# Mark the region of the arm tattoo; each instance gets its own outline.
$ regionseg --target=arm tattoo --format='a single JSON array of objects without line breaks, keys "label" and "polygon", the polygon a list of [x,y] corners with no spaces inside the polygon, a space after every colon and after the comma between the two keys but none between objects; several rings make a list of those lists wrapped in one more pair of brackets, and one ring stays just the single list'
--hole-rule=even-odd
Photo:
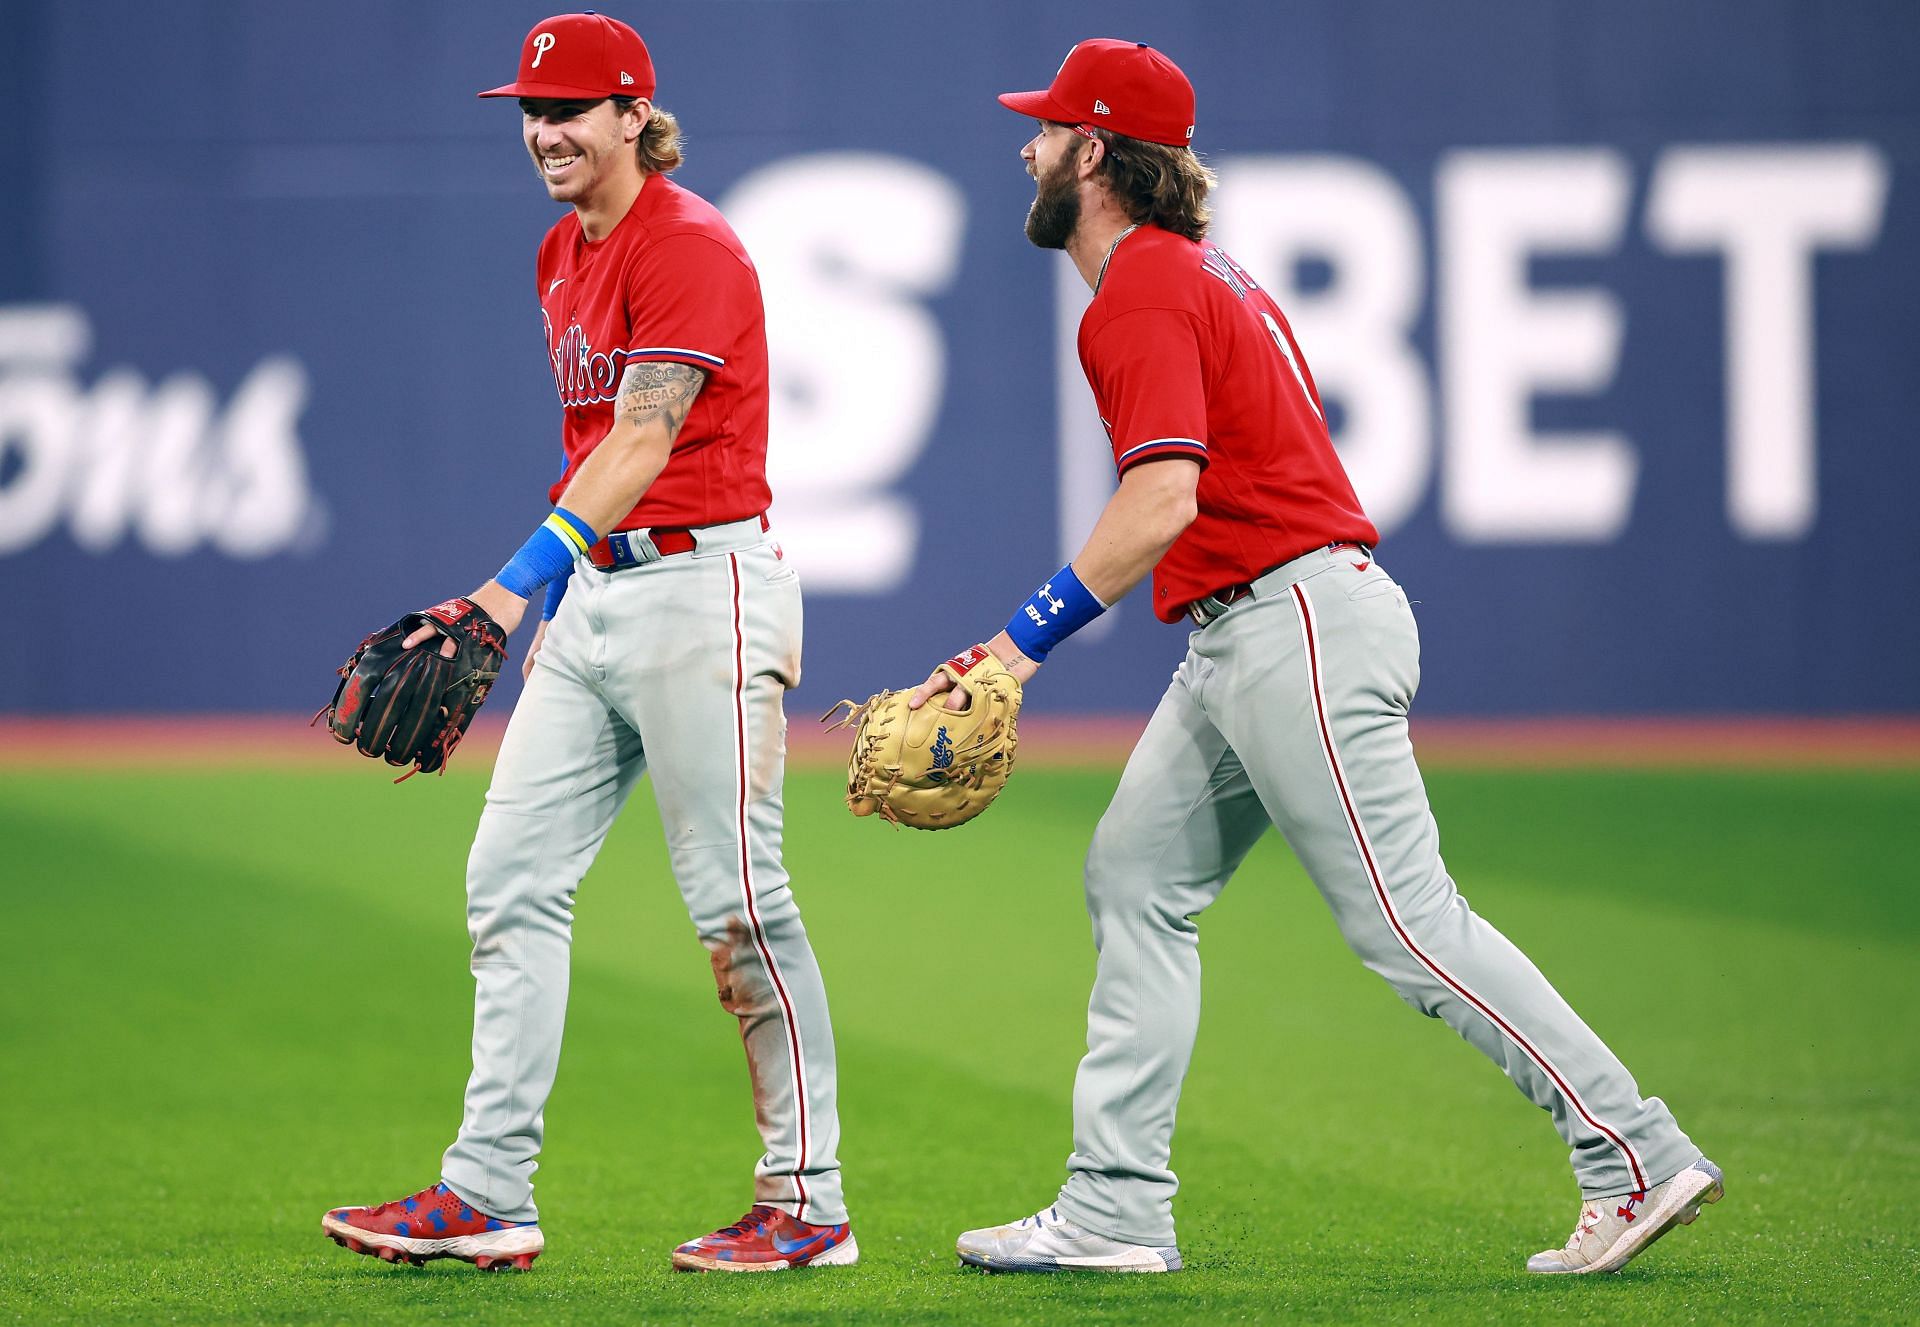
[{"label": "arm tattoo", "polygon": [[670,440],[677,436],[696,397],[707,379],[707,373],[702,369],[678,363],[649,361],[631,364],[626,368],[618,392],[616,418],[622,422],[645,426],[657,418],[664,423]]}]

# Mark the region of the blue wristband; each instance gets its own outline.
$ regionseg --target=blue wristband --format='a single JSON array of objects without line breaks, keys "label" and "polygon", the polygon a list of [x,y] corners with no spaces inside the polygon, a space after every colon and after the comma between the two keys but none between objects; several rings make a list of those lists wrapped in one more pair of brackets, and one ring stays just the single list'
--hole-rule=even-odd
[{"label": "blue wristband", "polygon": [[554,618],[567,590],[573,570],[570,564],[567,569],[557,578],[548,583],[541,617],[543,621],[550,621]]},{"label": "blue wristband", "polygon": [[494,578],[502,586],[522,598],[531,598],[533,593],[570,570],[576,558],[599,540],[599,536],[583,520],[562,508],[556,508]]},{"label": "blue wristband", "polygon": [[1044,662],[1052,648],[1103,613],[1107,607],[1085,587],[1069,563],[1036,592],[1006,624],[1006,632],[1023,654],[1037,663]]}]

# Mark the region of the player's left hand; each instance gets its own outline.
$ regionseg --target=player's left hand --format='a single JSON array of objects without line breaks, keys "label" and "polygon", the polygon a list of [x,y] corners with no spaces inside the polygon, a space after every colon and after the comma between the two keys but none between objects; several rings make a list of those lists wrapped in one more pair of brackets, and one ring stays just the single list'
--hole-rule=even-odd
[{"label": "player's left hand", "polygon": [[[333,699],[314,719],[325,718],[335,739],[397,766],[413,765],[412,773],[441,771],[498,677],[506,656],[506,630],[472,599],[452,599],[407,616],[366,638],[341,668]],[[414,648],[424,635],[443,635],[454,649]]]},{"label": "player's left hand", "polygon": [[[947,692],[946,709],[956,712],[964,711],[970,703],[970,697],[964,687],[957,685],[947,673],[937,667],[926,681],[916,688],[909,699],[909,710],[917,710],[938,695]],[[1006,632],[1002,631],[986,643],[986,647],[1023,686],[1037,673],[1040,665],[1020,652]]]},{"label": "player's left hand", "polygon": [[[487,613],[501,628],[504,634],[511,635],[523,618],[527,605],[526,600],[490,579],[470,596],[471,601]],[[423,626],[409,635],[403,643],[406,648],[412,648],[432,638],[437,632],[430,626]],[[445,638],[441,647],[443,657],[452,658],[457,644],[450,638]]]}]

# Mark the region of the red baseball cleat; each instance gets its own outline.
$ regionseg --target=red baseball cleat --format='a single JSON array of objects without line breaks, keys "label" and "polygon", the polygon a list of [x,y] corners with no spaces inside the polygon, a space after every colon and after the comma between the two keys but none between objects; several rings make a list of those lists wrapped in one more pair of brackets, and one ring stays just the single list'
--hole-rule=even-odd
[{"label": "red baseball cleat", "polygon": [[739,1222],[678,1246],[671,1257],[674,1270],[686,1271],[764,1272],[809,1266],[848,1266],[858,1262],[858,1249],[849,1224],[811,1225],[769,1205],[757,1204]]},{"label": "red baseball cleat", "polygon": [[528,1269],[545,1246],[538,1223],[502,1221],[472,1207],[441,1182],[408,1197],[372,1206],[333,1209],[322,1218],[323,1234],[352,1252],[376,1256],[385,1261],[419,1265],[437,1258],[453,1258],[472,1263],[481,1270]]}]

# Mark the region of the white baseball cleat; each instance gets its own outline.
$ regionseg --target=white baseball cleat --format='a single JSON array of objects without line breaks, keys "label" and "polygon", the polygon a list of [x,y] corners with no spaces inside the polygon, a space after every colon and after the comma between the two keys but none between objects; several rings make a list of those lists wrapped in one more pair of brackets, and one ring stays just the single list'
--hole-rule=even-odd
[{"label": "white baseball cleat", "polygon": [[1541,1252],[1528,1259],[1527,1271],[1544,1274],[1613,1273],[1676,1226],[1693,1223],[1703,1204],[1718,1202],[1724,1194],[1723,1173],[1710,1161],[1704,1158],[1652,1190],[1585,1202],[1571,1237],[1563,1248]]},{"label": "white baseball cleat", "polygon": [[1070,1270],[1128,1273],[1180,1271],[1183,1262],[1176,1247],[1157,1248],[1118,1241],[1082,1230],[1051,1207],[1013,1224],[969,1231],[959,1237],[956,1248],[961,1262],[996,1272],[1054,1272]]}]

